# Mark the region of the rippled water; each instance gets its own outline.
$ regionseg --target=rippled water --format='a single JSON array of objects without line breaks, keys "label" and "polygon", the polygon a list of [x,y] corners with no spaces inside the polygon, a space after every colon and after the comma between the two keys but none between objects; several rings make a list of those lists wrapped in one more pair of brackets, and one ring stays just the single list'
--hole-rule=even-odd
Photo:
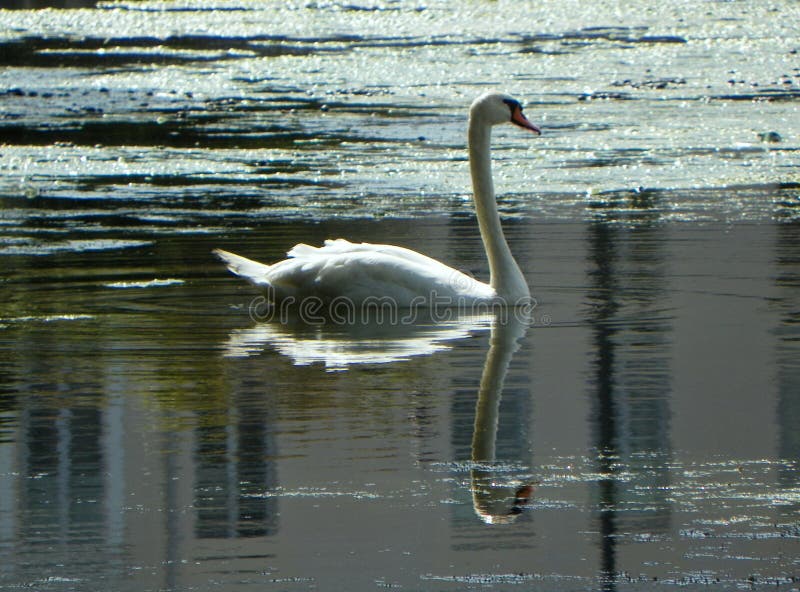
[{"label": "rippled water", "polygon": [[[799,187],[800,9],[796,2],[491,2],[102,2],[97,9],[0,11],[0,589],[73,590],[490,590],[797,589],[800,551]],[[536,139],[509,128],[495,132],[495,175],[508,236],[538,302],[524,325],[485,317],[420,319],[398,326],[254,322],[259,293],[229,276],[209,252],[216,246],[272,261],[294,244],[338,236],[408,245],[485,278],[487,271],[470,204],[464,132],[466,107],[475,95],[492,86],[514,92],[546,133]]]}]

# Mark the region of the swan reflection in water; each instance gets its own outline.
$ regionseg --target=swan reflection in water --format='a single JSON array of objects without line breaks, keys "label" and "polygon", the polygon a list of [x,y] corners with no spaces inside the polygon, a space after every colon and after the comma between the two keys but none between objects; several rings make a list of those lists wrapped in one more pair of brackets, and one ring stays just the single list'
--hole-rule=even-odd
[{"label": "swan reflection in water", "polygon": [[282,316],[281,322],[261,322],[250,328],[233,330],[224,348],[225,357],[246,357],[258,354],[268,347],[291,359],[294,365],[303,366],[322,363],[327,371],[342,371],[356,365],[393,363],[450,349],[452,343],[488,329],[492,324],[493,316],[488,313],[455,314],[439,319],[433,317],[417,315],[412,322],[390,322],[378,311],[373,315],[360,315],[354,322],[340,322],[327,319],[323,322],[310,322],[301,315],[291,314]]},{"label": "swan reflection in water", "polygon": [[512,358],[527,331],[530,321],[529,311],[519,308],[507,308],[479,314],[462,314],[443,319],[417,318],[414,323],[388,323],[382,318],[364,319],[354,323],[309,323],[298,316],[283,318],[281,323],[270,322],[260,323],[250,328],[234,330],[224,347],[224,355],[231,357],[247,357],[259,355],[266,349],[274,349],[298,366],[322,364],[327,371],[344,371],[354,366],[394,363],[452,348],[454,342],[490,329],[490,345],[485,360],[477,398],[470,464],[470,483],[474,512],[487,524],[505,524],[513,522],[529,503],[535,485],[509,478],[507,463],[496,463],[496,443],[498,434],[499,410],[504,381]]},{"label": "swan reflection in water", "polygon": [[511,361],[528,329],[529,320],[519,314],[494,321],[491,330],[490,345],[485,361],[476,403],[475,418],[471,448],[471,486],[474,510],[483,521],[490,524],[506,524],[515,521],[529,503],[533,493],[534,483],[521,483],[517,481],[509,481],[503,469],[496,461],[496,446],[499,423],[499,410],[505,378]]}]

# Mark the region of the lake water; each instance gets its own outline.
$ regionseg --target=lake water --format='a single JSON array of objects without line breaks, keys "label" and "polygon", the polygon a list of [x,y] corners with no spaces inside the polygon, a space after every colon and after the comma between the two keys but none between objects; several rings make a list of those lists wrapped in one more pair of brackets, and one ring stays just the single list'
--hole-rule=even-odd
[{"label": "lake water", "polygon": [[[796,2],[490,2],[274,2],[179,0],[109,3],[86,9],[0,10],[0,590],[160,591],[339,590],[798,590],[800,583],[800,8]],[[293,318],[257,321],[260,293],[227,273],[210,251],[217,246],[270,262],[296,243],[337,237],[408,245],[485,279],[487,268],[471,207],[465,145],[465,111],[472,98],[489,87],[507,90],[525,102],[527,116],[545,130],[539,139],[509,126],[494,133],[495,180],[507,235],[537,301],[528,318],[419,318],[407,323],[303,323]],[[14,2],[12,8],[39,7],[43,2]]]}]

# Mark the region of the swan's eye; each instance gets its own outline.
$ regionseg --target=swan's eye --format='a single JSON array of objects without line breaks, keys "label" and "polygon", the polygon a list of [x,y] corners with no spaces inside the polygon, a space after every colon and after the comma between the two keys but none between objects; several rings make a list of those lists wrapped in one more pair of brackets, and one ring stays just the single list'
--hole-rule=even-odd
[{"label": "swan's eye", "polygon": [[503,101],[509,108],[512,114],[512,115],[518,108],[521,113],[522,109],[522,108],[521,104],[517,101],[512,99],[503,99]]}]

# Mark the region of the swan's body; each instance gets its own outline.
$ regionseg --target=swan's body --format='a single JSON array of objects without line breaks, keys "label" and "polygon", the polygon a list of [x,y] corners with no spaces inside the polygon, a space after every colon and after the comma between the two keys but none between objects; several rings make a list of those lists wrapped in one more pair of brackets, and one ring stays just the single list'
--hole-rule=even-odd
[{"label": "swan's body", "polygon": [[511,305],[528,304],[530,294],[526,281],[512,255],[504,236],[495,200],[491,172],[490,148],[491,126],[509,122],[540,134],[540,130],[525,118],[518,101],[501,93],[489,92],[476,99],[471,106],[468,133],[470,166],[477,219],[489,262],[490,282],[485,284],[436,260],[406,248],[389,245],[350,242],[343,239],[329,240],[320,248],[299,243],[287,253],[288,258],[269,266],[219,249],[213,252],[223,260],[231,271],[258,286],[267,288],[271,301],[297,303],[310,296],[327,302],[343,300],[356,305],[376,300],[383,302],[389,301],[399,307],[469,307],[484,303]]}]

